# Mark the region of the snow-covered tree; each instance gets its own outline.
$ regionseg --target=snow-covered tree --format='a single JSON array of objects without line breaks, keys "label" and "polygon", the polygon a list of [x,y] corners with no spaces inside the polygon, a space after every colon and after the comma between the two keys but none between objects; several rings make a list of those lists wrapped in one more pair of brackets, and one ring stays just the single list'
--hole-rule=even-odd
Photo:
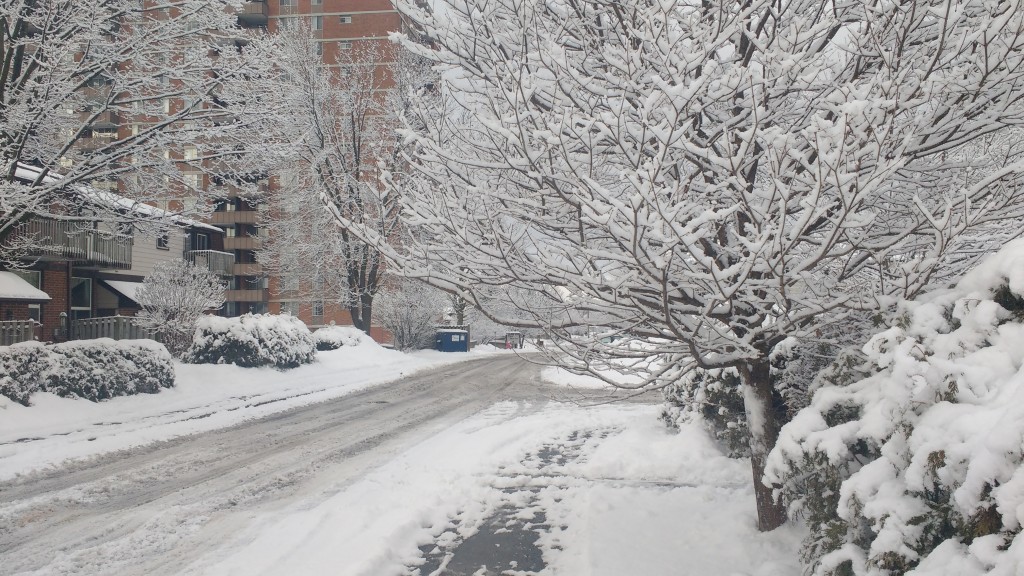
[{"label": "snow-covered tree", "polygon": [[[349,226],[338,225],[342,219],[373,230],[380,236],[394,242],[402,234],[396,192],[382,185],[382,168],[395,175],[399,144],[395,133],[402,104],[400,86],[417,72],[395,46],[359,40],[325,64],[320,45],[308,28],[298,27],[247,46],[265,55],[267,72],[229,89],[249,115],[259,115],[261,122],[253,125],[253,135],[265,145],[246,154],[249,162],[278,174],[276,190],[268,197],[263,225],[271,232],[258,256],[266,270],[283,278],[294,278],[298,289],[319,299],[333,299],[348,308],[354,325],[368,332],[372,321],[373,304],[385,272],[379,250],[352,234]],[[273,94],[259,106],[253,108],[251,94]]]},{"label": "snow-covered tree", "polygon": [[935,291],[903,306],[892,327],[872,337],[864,347],[867,363],[837,367],[813,397],[810,405],[784,427],[769,462],[768,477],[780,487],[795,514],[804,516],[811,530],[803,549],[804,559],[817,575],[859,575],[1020,574],[1024,567],[1024,444],[1024,388],[1019,384],[1024,355],[1024,242],[1017,240],[984,261],[953,288]]},{"label": "snow-covered tree", "polygon": [[383,290],[378,298],[378,321],[392,336],[395,349],[402,350],[430,348],[434,345],[436,330],[445,307],[448,302],[443,292],[420,281],[389,277],[387,289]]},{"label": "snow-covered tree", "polygon": [[[1019,233],[1022,210],[1020,124],[1024,110],[1024,11],[1017,1],[948,0],[821,2],[817,0],[668,3],[646,0],[525,3],[507,0],[398,1],[398,7],[424,45],[406,45],[443,69],[443,81],[427,90],[409,118],[410,161],[419,174],[398,186],[416,241],[391,250],[371,228],[359,232],[382,248],[407,277],[418,277],[480,305],[479,293],[497,288],[540,294],[517,324],[544,327],[578,368],[634,371],[648,387],[668,384],[696,367],[736,369],[744,391],[760,529],[782,524],[786,514],[762,479],[763,465],[780,427],[772,410],[771,353],[785,339],[813,336],[818,326],[885,307],[956,274],[986,250]],[[630,337],[612,342],[567,336],[584,324]]]},{"label": "snow-covered tree", "polygon": [[[33,217],[113,221],[143,217],[143,212],[127,210],[125,205],[95,191],[116,188],[135,201],[165,200],[170,196],[183,199],[187,211],[199,210],[200,188],[183,173],[203,171],[205,159],[219,155],[218,145],[230,140],[231,127],[216,104],[216,90],[246,68],[244,56],[235,49],[235,40],[245,34],[237,28],[236,3],[229,0],[10,0],[0,5],[0,247],[21,223]],[[185,162],[185,146],[210,147]],[[32,166],[35,170],[19,173],[19,166]]]},{"label": "snow-covered tree", "polygon": [[135,297],[142,309],[133,320],[136,325],[152,332],[174,355],[179,356],[190,346],[198,321],[205,313],[219,309],[225,303],[224,292],[226,287],[217,276],[205,268],[184,260],[169,260],[156,265],[150,275],[145,278]]}]

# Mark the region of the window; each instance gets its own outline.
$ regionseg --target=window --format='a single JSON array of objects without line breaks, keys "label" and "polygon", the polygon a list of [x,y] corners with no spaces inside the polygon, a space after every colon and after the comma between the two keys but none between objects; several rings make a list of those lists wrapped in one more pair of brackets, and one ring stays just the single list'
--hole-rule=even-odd
[{"label": "window", "polygon": [[294,30],[298,26],[296,26],[298,19],[297,17],[280,17],[278,21],[279,29],[282,30]]},{"label": "window", "polygon": [[200,186],[200,174],[194,173],[188,173],[184,175],[184,183],[186,187],[192,190],[197,190]]},{"label": "window", "polygon": [[311,5],[317,6],[322,4],[322,0],[311,0]]},{"label": "window", "polygon": [[288,301],[290,302],[281,302],[280,310],[282,314],[288,314],[292,316],[297,316],[299,309],[299,302]]},{"label": "window", "polygon": [[339,49],[344,50],[348,50],[352,49],[352,42],[350,41],[340,41],[338,44]]},{"label": "window", "polygon": [[311,17],[311,28],[315,31],[323,31],[323,17],[318,15]]},{"label": "window", "polygon": [[352,23],[352,16],[350,15],[339,15],[339,20],[341,24],[348,24]]},{"label": "window", "polygon": [[196,233],[193,244],[193,250],[209,250],[209,235],[201,233]]},{"label": "window", "polygon": [[167,231],[163,231],[156,237],[156,248],[164,250],[169,250],[169,234]]},{"label": "window", "polygon": [[285,7],[294,7],[295,5],[295,0],[280,0],[280,6]]},{"label": "window", "polygon": [[312,316],[317,317],[322,317],[324,314],[324,305],[323,301],[314,301],[312,305]]},{"label": "window", "polygon": [[166,97],[162,99],[163,110],[164,114],[169,114],[171,111],[171,99]]},{"label": "window", "polygon": [[[29,270],[13,270],[11,271],[37,289],[41,289],[41,272]],[[29,318],[37,322],[41,322],[41,307],[39,303],[28,303],[29,314]]]},{"label": "window", "polygon": [[198,149],[194,146],[186,146],[184,150],[184,160],[194,160],[198,159]]},{"label": "window", "polygon": [[317,56],[322,56],[323,54],[323,44],[322,42],[317,42],[316,44],[316,48],[315,48]]},{"label": "window", "polygon": [[91,316],[92,300],[92,281],[88,278],[83,278],[73,277],[71,283],[71,294],[70,301],[73,319],[89,318]]}]

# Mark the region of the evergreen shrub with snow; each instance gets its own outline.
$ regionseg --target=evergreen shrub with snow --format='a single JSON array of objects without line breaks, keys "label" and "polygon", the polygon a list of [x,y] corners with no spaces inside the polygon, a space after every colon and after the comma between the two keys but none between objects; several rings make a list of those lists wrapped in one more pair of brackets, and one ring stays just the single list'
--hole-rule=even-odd
[{"label": "evergreen shrub with snow", "polygon": [[37,391],[51,392],[64,397],[80,397],[93,401],[105,400],[112,397],[142,393],[156,393],[162,388],[173,387],[175,376],[171,356],[163,345],[150,340],[115,341],[104,339],[74,341],[48,346],[33,342],[0,347],[0,394],[24,405],[29,405],[31,394]]},{"label": "evergreen shrub with snow", "polygon": [[702,370],[697,369],[665,389],[664,394],[666,405],[660,418],[671,428],[677,429],[681,423],[694,419],[699,421],[728,456],[736,458],[749,456],[748,429],[739,377],[733,369]]},{"label": "evergreen shrub with snow", "polygon": [[236,318],[226,318],[214,316],[205,316],[198,321],[196,331],[190,347],[184,354],[184,362],[199,363],[233,364],[244,367],[272,366],[281,369],[293,368],[315,360],[316,346],[313,336],[302,321],[290,315],[247,314]]},{"label": "evergreen shrub with snow", "polygon": [[353,326],[336,326],[332,325],[318,329],[313,333],[313,337],[316,343],[316,349],[320,351],[325,351],[338,349],[344,346],[357,346],[367,337],[364,332]]},{"label": "evergreen shrub with snow", "polygon": [[1017,240],[979,265],[952,289],[935,292],[905,305],[893,326],[871,338],[863,350],[867,363],[848,357],[832,368],[828,383],[815,391],[809,405],[784,427],[766,470],[766,481],[778,487],[792,515],[804,517],[811,531],[803,547],[803,560],[816,575],[851,575],[860,576],[984,574],[1008,576],[1024,572],[1024,403],[1024,243]]},{"label": "evergreen shrub with snow", "polygon": [[18,403],[28,406],[31,394],[43,387],[45,378],[50,366],[50,356],[45,346],[38,342],[33,341],[16,344],[10,346],[0,347],[0,394]]}]

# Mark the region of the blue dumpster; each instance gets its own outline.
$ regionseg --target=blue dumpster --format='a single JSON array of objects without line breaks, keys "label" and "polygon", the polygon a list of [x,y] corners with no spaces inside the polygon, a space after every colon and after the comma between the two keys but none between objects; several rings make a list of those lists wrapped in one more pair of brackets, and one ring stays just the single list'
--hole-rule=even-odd
[{"label": "blue dumpster", "polygon": [[457,329],[443,329],[437,331],[435,341],[437,350],[444,352],[468,352],[469,348],[469,342],[468,331]]}]

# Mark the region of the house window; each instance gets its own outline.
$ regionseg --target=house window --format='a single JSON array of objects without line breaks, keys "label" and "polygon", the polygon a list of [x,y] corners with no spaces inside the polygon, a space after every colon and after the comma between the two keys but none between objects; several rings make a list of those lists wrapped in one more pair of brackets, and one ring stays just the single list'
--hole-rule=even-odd
[{"label": "house window", "polygon": [[186,146],[184,150],[184,160],[196,160],[198,157],[198,149],[194,146]]},{"label": "house window", "polygon": [[323,17],[318,15],[311,17],[311,28],[315,31],[323,31]]},{"label": "house window", "polygon": [[297,17],[281,17],[278,22],[280,30],[295,30],[298,19]]},{"label": "house window", "polygon": [[200,233],[195,234],[193,249],[196,250],[209,250],[209,236],[206,234]]},{"label": "house window", "polygon": [[349,50],[352,49],[352,42],[348,41],[340,41],[338,44],[339,49],[345,50]]},{"label": "house window", "polygon": [[199,189],[200,185],[200,174],[194,173],[188,173],[184,175],[184,183],[189,189],[194,190]]},{"label": "house window", "polygon": [[[13,270],[11,271],[37,289],[41,289],[41,272],[29,270]],[[28,306],[29,318],[37,322],[41,322],[41,305],[38,303],[30,303]]]},{"label": "house window", "polygon": [[163,231],[156,237],[156,248],[164,250],[169,250],[169,234],[167,231]]},{"label": "house window", "polygon": [[73,319],[89,318],[91,316],[92,300],[92,281],[88,278],[71,277],[71,293],[70,302]]},{"label": "house window", "polygon": [[322,317],[324,314],[324,305],[323,301],[314,301],[312,305],[312,317]]},{"label": "house window", "polygon": [[339,22],[342,24],[348,24],[352,23],[352,16],[350,15],[340,15],[339,18]]},{"label": "house window", "polygon": [[322,0],[311,0],[311,5],[317,6],[322,4]]},{"label": "house window", "polygon": [[290,301],[288,302],[281,302],[281,314],[288,314],[294,316],[298,316],[299,306],[299,302]]},{"label": "house window", "polygon": [[315,51],[318,56],[322,56],[323,54],[323,43],[321,42],[317,42],[316,45]]},{"label": "house window", "polygon": [[280,2],[280,6],[285,7],[291,7],[295,6],[295,0],[281,0]]}]

